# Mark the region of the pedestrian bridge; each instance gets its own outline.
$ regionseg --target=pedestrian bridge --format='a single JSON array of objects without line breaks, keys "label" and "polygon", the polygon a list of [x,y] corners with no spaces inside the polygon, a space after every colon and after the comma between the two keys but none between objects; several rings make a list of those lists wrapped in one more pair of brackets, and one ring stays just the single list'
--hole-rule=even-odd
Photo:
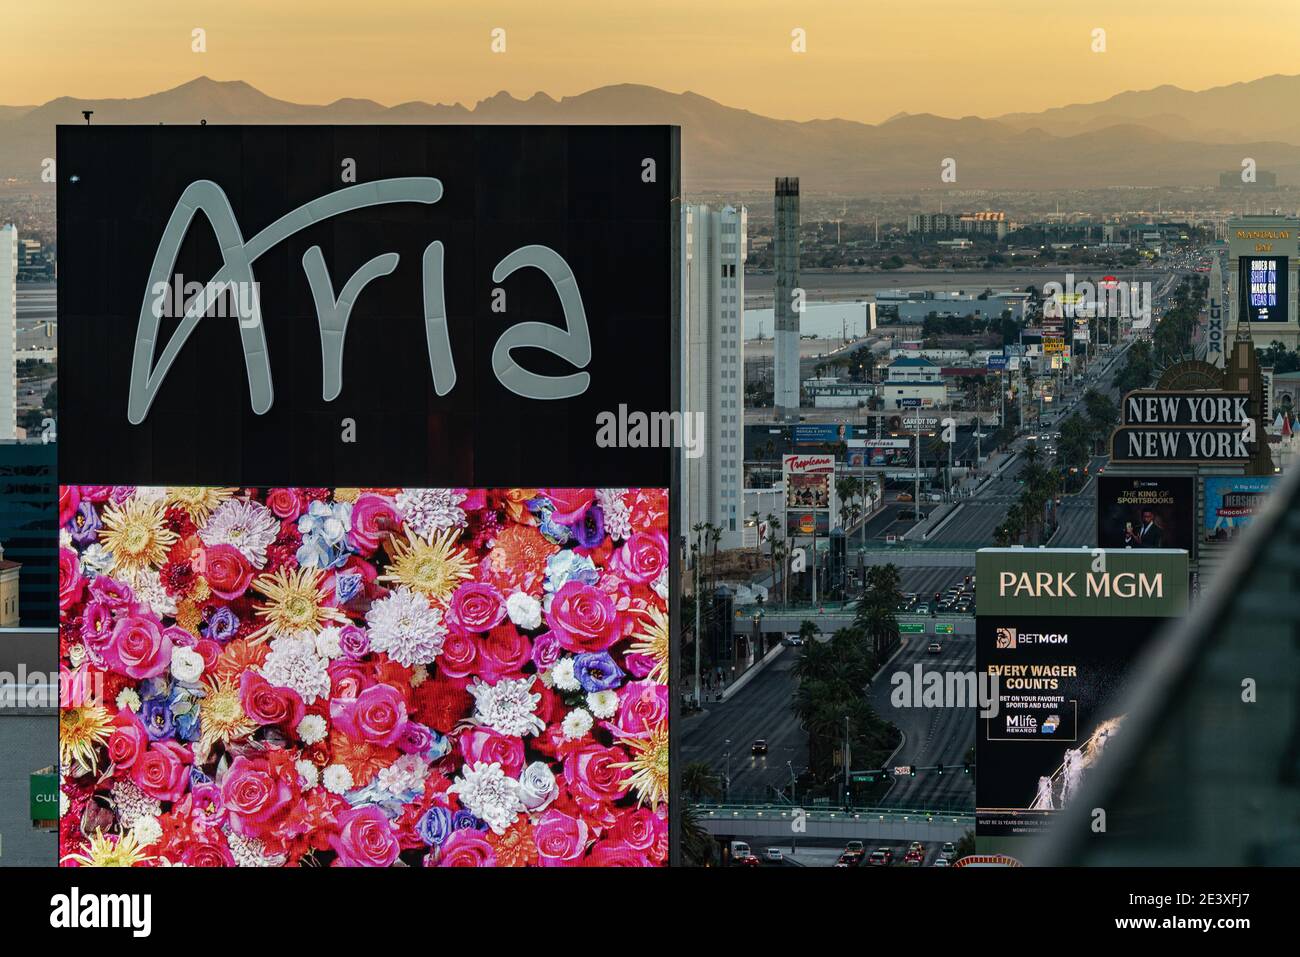
[{"label": "pedestrian bridge", "polygon": [[780,838],[787,839],[792,836],[808,838],[942,842],[959,840],[975,826],[974,812],[913,810],[894,808],[797,808],[786,805],[752,805],[696,804],[694,808],[699,824],[714,837]]}]

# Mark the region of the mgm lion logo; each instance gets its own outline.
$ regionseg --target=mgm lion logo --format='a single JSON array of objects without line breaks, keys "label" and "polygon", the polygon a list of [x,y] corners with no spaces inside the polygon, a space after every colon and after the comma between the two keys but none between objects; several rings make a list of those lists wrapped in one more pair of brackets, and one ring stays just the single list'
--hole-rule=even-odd
[{"label": "mgm lion logo", "polygon": [[996,642],[995,647],[998,649],[1015,649],[1017,646],[1017,632],[1015,628],[1007,627],[998,627],[996,630]]}]

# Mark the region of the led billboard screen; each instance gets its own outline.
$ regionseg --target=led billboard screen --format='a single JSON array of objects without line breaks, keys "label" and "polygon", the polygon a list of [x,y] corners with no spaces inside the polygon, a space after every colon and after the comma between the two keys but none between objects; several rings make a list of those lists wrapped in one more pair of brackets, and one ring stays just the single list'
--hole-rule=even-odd
[{"label": "led billboard screen", "polygon": [[1239,260],[1240,278],[1241,316],[1253,323],[1283,323],[1289,321],[1288,308],[1288,257],[1242,255]]},{"label": "led billboard screen", "polygon": [[1194,551],[1195,484],[1192,477],[1147,477],[1102,475],[1097,480],[1098,546],[1102,548],[1178,548]]}]

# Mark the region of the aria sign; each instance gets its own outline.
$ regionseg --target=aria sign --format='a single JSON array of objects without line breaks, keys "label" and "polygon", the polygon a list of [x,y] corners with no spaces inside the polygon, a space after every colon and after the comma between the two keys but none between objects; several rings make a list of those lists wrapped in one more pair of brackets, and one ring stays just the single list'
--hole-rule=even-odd
[{"label": "aria sign", "polygon": [[[668,486],[670,452],[597,443],[598,416],[621,407],[671,413],[678,328],[677,257],[678,133],[675,127],[309,126],[59,127],[60,471],[65,483],[359,486]],[[182,309],[171,308],[178,286],[185,289]]]}]

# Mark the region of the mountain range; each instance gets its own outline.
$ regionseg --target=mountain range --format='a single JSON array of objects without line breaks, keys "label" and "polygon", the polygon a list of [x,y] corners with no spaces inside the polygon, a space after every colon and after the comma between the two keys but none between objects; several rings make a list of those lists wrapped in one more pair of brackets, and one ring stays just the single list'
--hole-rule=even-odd
[{"label": "mountain range", "polygon": [[[43,158],[53,155],[55,125],[82,122],[81,110],[94,109],[93,123],[324,123],[673,123],[683,127],[683,188],[692,193],[770,189],[774,175],[800,175],[805,192],[854,196],[928,188],[1028,190],[1138,186],[1183,187],[1216,186],[1220,172],[1240,170],[1243,158],[1254,158],[1260,170],[1276,172],[1280,184],[1300,183],[1300,122],[1290,108],[1300,100],[1300,76],[1275,76],[1198,91],[1166,86],[1117,94],[1105,100],[987,118],[900,113],[878,124],[836,119],[797,121],[769,117],[723,104],[693,92],[673,93],[645,85],[615,84],[557,100],[541,92],[522,100],[502,91],[471,106],[416,101],[387,106],[368,99],[341,99],[325,105],[301,104],[273,98],[245,82],[198,78],[171,89],[139,98],[97,100],[63,96],[38,106],[0,106],[0,179],[35,180]],[[941,162],[950,157],[957,161],[956,184],[940,183]]]}]

